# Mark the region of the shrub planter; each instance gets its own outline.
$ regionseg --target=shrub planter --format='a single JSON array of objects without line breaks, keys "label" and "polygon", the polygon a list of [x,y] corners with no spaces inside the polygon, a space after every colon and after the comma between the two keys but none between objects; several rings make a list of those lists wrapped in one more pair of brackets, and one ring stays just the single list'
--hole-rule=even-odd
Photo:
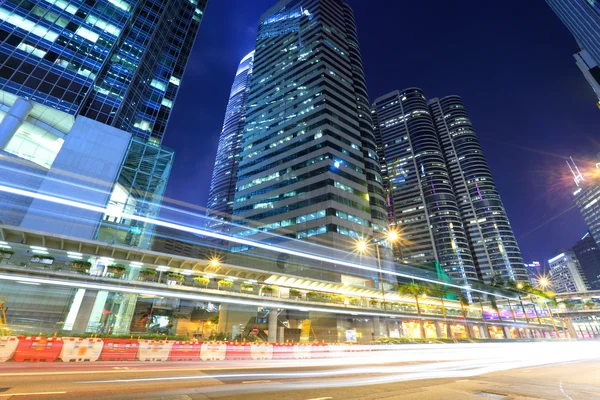
[{"label": "shrub planter", "polygon": [[152,269],[142,269],[139,273],[139,277],[140,277],[147,280],[148,279],[153,278],[157,275],[157,271]]},{"label": "shrub planter", "polygon": [[219,280],[218,283],[218,288],[221,289],[229,290],[232,288],[233,284],[233,282],[231,281],[223,280]]},{"label": "shrub planter", "polygon": [[300,290],[290,289],[289,292],[289,298],[292,299],[301,299],[302,297],[302,292],[298,291]]},{"label": "shrub planter", "polygon": [[197,284],[205,287],[206,289],[210,281],[210,279],[206,277],[194,277],[193,279]]},{"label": "shrub planter", "polygon": [[116,277],[121,277],[126,270],[127,268],[125,265],[121,264],[112,264],[114,265],[109,265],[107,268],[107,272],[114,275]]},{"label": "shrub planter", "polygon": [[12,256],[14,253],[14,251],[4,249],[0,249],[0,259],[3,260],[9,260]]},{"label": "shrub planter", "polygon": [[272,297],[274,290],[272,287],[268,286],[263,286],[261,290],[262,291],[262,295],[266,297]]},{"label": "shrub planter", "polygon": [[88,273],[92,265],[91,262],[81,260],[71,261],[71,266],[76,272],[84,274]]},{"label": "shrub planter", "polygon": [[179,273],[175,272],[168,272],[167,276],[170,281],[177,283],[181,283],[184,281],[185,277],[185,276]]},{"label": "shrub planter", "polygon": [[349,299],[349,301],[350,305],[357,306],[359,306],[361,302],[361,299],[357,297],[353,297]]},{"label": "shrub planter", "polygon": [[241,284],[240,287],[242,291],[253,292],[254,290],[254,285],[250,284]]},{"label": "shrub planter", "polygon": [[320,297],[318,293],[314,292],[307,292],[306,295],[306,299],[310,301],[318,301]]}]

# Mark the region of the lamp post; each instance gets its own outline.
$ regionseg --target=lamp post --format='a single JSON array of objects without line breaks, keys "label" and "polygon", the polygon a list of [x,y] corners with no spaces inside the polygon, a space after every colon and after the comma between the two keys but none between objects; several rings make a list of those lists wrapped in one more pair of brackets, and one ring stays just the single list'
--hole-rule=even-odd
[{"label": "lamp post", "polygon": [[[383,281],[383,274],[381,262],[381,258],[379,246],[380,246],[381,242],[385,241],[392,245],[400,239],[400,234],[395,230],[391,229],[386,232],[386,237],[378,241],[374,241],[378,266],[379,276],[379,280],[382,296],[382,302],[384,314],[386,315],[386,324],[385,322],[387,338],[390,336],[389,331],[389,323],[387,315],[387,306],[385,298],[385,291]],[[368,243],[365,239],[360,239],[356,245],[356,250],[360,255],[366,252],[368,248]]]},{"label": "lamp post", "polygon": [[[538,283],[540,287],[544,292],[549,286],[550,288],[551,284],[550,280],[546,277],[541,277],[538,281]],[[551,320],[557,339],[560,339],[557,328],[555,323],[553,314],[549,306],[548,307],[548,302],[544,301],[546,308],[549,313]]]}]

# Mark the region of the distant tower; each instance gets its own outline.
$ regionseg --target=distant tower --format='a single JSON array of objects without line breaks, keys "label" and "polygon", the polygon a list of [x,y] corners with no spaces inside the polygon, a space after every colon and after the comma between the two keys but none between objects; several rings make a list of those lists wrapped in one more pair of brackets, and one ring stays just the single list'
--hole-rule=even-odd
[{"label": "distant tower", "polygon": [[457,96],[448,96],[440,99],[434,99],[429,102],[429,108],[435,123],[450,176],[470,244],[473,258],[479,274],[485,282],[489,282],[496,275],[504,280],[529,281],[528,276],[522,256],[497,187],[462,99]]},{"label": "distant tower", "polygon": [[[593,237],[596,243],[600,242],[600,182],[594,181],[595,174],[588,177],[584,176],[579,170],[571,158],[572,165],[569,165],[574,176],[574,180],[578,188],[574,193],[575,203],[588,227],[590,233]],[[595,165],[596,170],[600,170],[600,162]],[[597,157],[600,159],[600,155]]]},{"label": "distant tower", "polygon": [[223,231],[229,231],[229,226],[225,222],[230,220],[233,212],[233,206],[241,146],[241,140],[245,122],[248,93],[252,74],[254,50],[241,60],[232,87],[226,111],[225,118],[219,141],[208,200],[208,208],[207,215],[213,219],[207,223],[211,228]]},{"label": "distant tower", "polygon": [[588,290],[589,286],[575,253],[570,249],[563,250],[560,250],[560,253],[554,257],[548,260],[552,284],[552,290],[558,293],[562,293],[583,292]]}]

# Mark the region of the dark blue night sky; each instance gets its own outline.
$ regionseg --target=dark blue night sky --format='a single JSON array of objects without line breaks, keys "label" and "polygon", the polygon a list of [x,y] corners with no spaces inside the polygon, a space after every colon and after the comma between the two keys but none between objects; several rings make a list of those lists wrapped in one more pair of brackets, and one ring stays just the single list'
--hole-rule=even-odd
[{"label": "dark blue night sky", "polygon": [[[547,260],[559,247],[569,247],[585,233],[586,228],[577,210],[571,208],[573,187],[564,178],[567,168],[564,157],[571,156],[591,159],[600,149],[597,127],[600,116],[593,93],[571,57],[578,49],[576,42],[543,0],[462,1],[347,0],[355,11],[371,100],[392,90],[415,86],[423,89],[429,98],[455,94],[463,96],[497,183],[525,260]],[[205,208],[217,145],[229,92],[239,60],[252,49],[260,14],[274,4],[277,0],[210,0],[166,136],[164,144],[176,150],[176,161],[167,191],[167,197]]]}]

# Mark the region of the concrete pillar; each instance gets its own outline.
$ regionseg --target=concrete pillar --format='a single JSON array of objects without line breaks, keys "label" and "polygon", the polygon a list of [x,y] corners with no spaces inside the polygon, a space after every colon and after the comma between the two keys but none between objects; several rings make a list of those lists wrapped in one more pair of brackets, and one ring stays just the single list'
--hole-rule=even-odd
[{"label": "concrete pillar", "polygon": [[438,339],[443,338],[443,334],[441,325],[439,321],[435,321],[435,323],[436,335]]},{"label": "concrete pillar", "polygon": [[219,308],[219,320],[216,332],[226,332],[227,323],[229,315],[229,305],[225,303],[221,303],[221,304]]},{"label": "concrete pillar", "polygon": [[278,322],[277,324],[278,318],[278,310],[273,308],[269,311],[268,318],[268,342],[273,343],[277,342],[277,330]]},{"label": "concrete pillar", "polygon": [[573,324],[571,318],[567,317],[566,316],[563,320],[572,339],[576,340],[579,338],[578,337]]},{"label": "concrete pillar", "polygon": [[277,340],[278,343],[284,343],[285,341],[285,327],[281,326],[283,327],[278,327],[278,331]]},{"label": "concrete pillar", "polygon": [[507,339],[512,339],[512,334],[511,336],[510,328],[506,326],[504,327],[503,328],[506,340]]},{"label": "concrete pillar", "polygon": [[27,100],[18,97],[0,123],[0,150],[4,149],[8,143],[20,127],[32,109],[32,104]]},{"label": "concrete pillar", "polygon": [[98,294],[98,290],[86,290],[80,305],[75,321],[73,325],[72,333],[81,334],[86,333],[86,331]]},{"label": "concrete pillar", "polygon": [[489,332],[487,326],[479,326],[480,331],[482,339],[489,339],[490,337]]}]

